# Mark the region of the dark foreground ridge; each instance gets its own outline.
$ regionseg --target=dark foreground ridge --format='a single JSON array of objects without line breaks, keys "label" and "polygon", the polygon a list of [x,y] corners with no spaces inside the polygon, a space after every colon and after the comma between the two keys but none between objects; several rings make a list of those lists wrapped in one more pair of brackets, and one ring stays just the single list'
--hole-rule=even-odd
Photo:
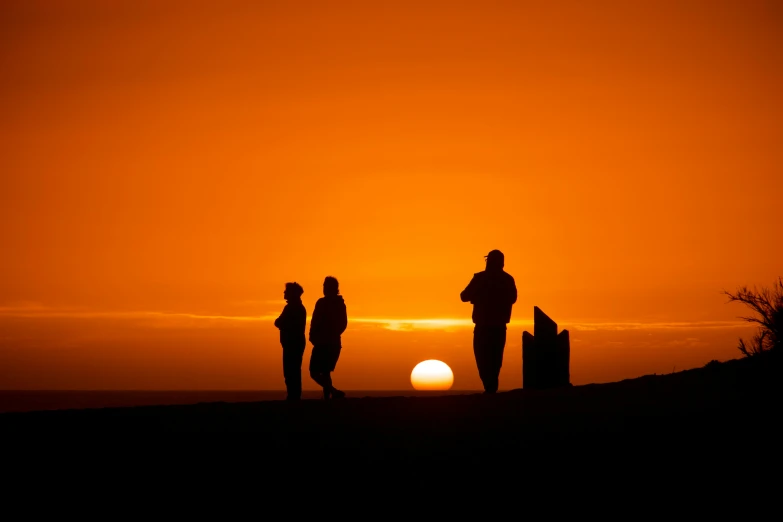
[{"label": "dark foreground ridge", "polygon": [[740,427],[745,432],[772,429],[780,410],[780,365],[777,359],[759,356],[721,363],[712,362],[701,368],[664,375],[653,375],[607,384],[595,384],[548,390],[514,390],[493,395],[458,395],[438,397],[349,398],[341,401],[308,400],[297,403],[274,401],[250,403],[207,403],[185,406],[154,406],[0,414],[0,428],[5,433],[39,431],[74,432],[253,431],[272,444],[285,444],[304,438],[309,446],[393,447],[424,451],[448,452],[490,439],[493,446],[508,443],[512,449],[532,441],[557,439],[582,442],[597,438],[621,436],[625,440],[654,439],[685,439],[709,434],[710,439],[731,437],[735,428]]},{"label": "dark foreground ridge", "polygon": [[[45,450],[51,463],[66,454],[75,461],[57,465],[58,469],[81,469],[91,460],[106,461],[110,474],[130,468],[141,459],[138,472],[146,476],[153,470],[165,470],[164,491],[188,477],[230,478],[244,485],[248,476],[283,493],[325,492],[338,497],[349,487],[352,494],[389,496],[394,491],[394,502],[428,500],[436,490],[453,499],[497,499],[514,505],[518,498],[535,499],[531,484],[544,493],[562,493],[564,488],[584,492],[587,486],[622,499],[618,487],[650,497],[653,501],[702,498],[689,493],[694,484],[711,492],[716,501],[727,484],[738,477],[756,477],[767,469],[781,437],[780,363],[778,358],[755,356],[666,375],[653,375],[619,382],[543,390],[515,390],[494,395],[475,394],[434,397],[349,398],[341,400],[276,401],[48,411],[0,414],[0,428],[9,448],[20,448],[35,440],[35,451],[15,451],[26,459]],[[217,438],[195,442],[192,437],[154,437],[165,432],[249,432],[250,437]]]}]

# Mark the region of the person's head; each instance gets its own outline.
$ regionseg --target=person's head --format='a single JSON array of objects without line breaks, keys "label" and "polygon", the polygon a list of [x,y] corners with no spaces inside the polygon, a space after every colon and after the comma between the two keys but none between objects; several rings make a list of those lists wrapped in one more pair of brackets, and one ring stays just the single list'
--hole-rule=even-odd
[{"label": "person's head", "polygon": [[285,300],[294,300],[301,299],[301,295],[303,294],[303,287],[296,282],[288,282],[285,287],[284,296]]},{"label": "person's head", "polygon": [[323,290],[324,296],[334,296],[339,294],[339,283],[336,278],[331,276],[327,276],[324,281],[323,286]]},{"label": "person's head", "polygon": [[491,271],[498,271],[504,269],[504,254],[499,250],[491,250],[487,256],[485,256],[486,260],[486,270]]}]

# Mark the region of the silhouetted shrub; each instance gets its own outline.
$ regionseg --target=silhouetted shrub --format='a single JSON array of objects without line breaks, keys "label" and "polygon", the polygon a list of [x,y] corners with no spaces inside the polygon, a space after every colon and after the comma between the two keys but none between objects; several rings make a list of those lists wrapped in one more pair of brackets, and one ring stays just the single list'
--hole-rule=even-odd
[{"label": "silhouetted shrub", "polygon": [[738,348],[746,357],[774,350],[779,351],[783,340],[783,278],[779,278],[777,282],[770,288],[765,287],[759,290],[755,288],[741,287],[734,293],[724,292],[729,298],[729,302],[738,301],[748,306],[752,311],[754,315],[740,317],[745,320],[759,325],[758,331],[747,345],[744,340],[740,339]]}]

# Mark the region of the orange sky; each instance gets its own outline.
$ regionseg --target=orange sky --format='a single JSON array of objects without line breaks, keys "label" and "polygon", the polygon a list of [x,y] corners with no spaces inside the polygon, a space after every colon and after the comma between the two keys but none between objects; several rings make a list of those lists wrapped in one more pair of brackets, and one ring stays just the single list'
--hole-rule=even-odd
[{"label": "orange sky", "polygon": [[[783,10],[778,2],[555,2],[535,6],[520,2],[328,2],[5,2],[0,5],[0,246],[0,388],[277,389],[284,387],[273,320],[282,307],[283,284],[294,279],[305,287],[304,304],[311,313],[325,274],[339,277],[350,318],[334,382],[348,389],[404,389],[415,362],[439,357],[455,370],[455,388],[480,389],[470,343],[470,309],[458,296],[491,248],[501,248],[519,289],[500,388],[520,387],[520,335],[536,304],[572,333],[574,383],[614,380],[734,357],[741,307],[726,304],[719,292],[744,284],[771,284],[783,271],[783,246],[778,239],[783,220],[775,195],[783,192]],[[437,318],[447,323],[403,323]]]}]

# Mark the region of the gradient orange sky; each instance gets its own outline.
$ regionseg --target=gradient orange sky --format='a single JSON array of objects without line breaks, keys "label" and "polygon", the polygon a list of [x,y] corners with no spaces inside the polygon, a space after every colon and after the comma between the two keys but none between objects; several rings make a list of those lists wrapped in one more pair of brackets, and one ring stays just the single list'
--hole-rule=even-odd
[{"label": "gradient orange sky", "polygon": [[11,1],[0,3],[0,246],[0,389],[283,389],[281,353],[272,319],[281,311],[284,282],[301,282],[310,314],[326,274],[339,278],[350,318],[334,383],[347,389],[410,389],[410,370],[423,359],[442,359],[454,369],[456,389],[480,389],[471,347],[470,308],[458,295],[491,249],[500,248],[519,289],[500,383],[504,390],[521,386],[521,337],[536,304],[572,333],[572,383],[600,382],[683,369],[738,356],[736,338],[749,332],[735,317],[745,312],[719,293],[744,284],[770,285],[783,272],[779,194],[783,193],[783,4],[776,2],[262,2],[55,2]]}]

